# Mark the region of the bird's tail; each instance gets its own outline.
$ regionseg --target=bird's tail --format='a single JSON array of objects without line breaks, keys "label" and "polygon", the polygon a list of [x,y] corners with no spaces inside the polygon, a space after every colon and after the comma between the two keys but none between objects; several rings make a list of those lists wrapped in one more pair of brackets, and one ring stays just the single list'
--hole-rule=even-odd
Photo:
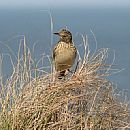
[{"label": "bird's tail", "polygon": [[60,71],[59,76],[58,74],[58,79],[62,79],[65,75],[65,71],[66,73],[65,69],[64,71]]}]

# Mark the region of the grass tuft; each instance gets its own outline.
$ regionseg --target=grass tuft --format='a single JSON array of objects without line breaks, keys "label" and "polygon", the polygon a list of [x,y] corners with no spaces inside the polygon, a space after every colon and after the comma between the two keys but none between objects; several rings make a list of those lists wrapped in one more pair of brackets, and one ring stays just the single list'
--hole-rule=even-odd
[{"label": "grass tuft", "polygon": [[[3,83],[3,78],[1,73],[0,76],[0,130],[113,130],[130,128],[130,110],[129,103],[124,100],[120,100],[119,95],[115,90],[115,85],[110,81],[106,78],[114,71],[117,70],[112,68],[113,64],[107,64],[107,61],[109,49],[103,48],[97,51],[91,55],[88,43],[86,37],[82,37],[84,46],[84,56],[82,60],[79,54],[78,65],[74,73],[68,75],[65,80],[57,80],[55,72],[50,73],[46,72],[44,66],[38,68],[38,64],[33,60],[31,52],[26,44],[25,37],[23,39],[23,44],[21,43],[19,47],[17,59],[17,64],[13,66],[13,74],[9,77],[5,83]],[[0,73],[2,71],[1,67],[2,67],[3,56],[1,53],[0,58]],[[43,56],[38,62],[42,61]],[[21,52],[21,48],[23,48],[22,54]],[[49,59],[50,63],[52,61]]]}]

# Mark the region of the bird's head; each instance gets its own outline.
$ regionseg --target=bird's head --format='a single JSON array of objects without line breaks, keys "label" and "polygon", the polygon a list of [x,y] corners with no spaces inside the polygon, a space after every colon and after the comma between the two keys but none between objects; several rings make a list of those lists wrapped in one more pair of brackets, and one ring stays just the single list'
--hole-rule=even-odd
[{"label": "bird's head", "polygon": [[53,33],[55,34],[59,36],[60,36],[60,41],[66,42],[67,43],[72,42],[72,36],[71,32],[65,29],[60,30],[59,32]]}]

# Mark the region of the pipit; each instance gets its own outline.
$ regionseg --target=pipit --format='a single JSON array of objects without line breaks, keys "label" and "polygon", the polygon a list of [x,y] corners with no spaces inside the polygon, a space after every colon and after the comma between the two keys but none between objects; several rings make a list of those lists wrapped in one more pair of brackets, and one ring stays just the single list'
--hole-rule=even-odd
[{"label": "pipit", "polygon": [[60,38],[59,42],[56,44],[53,50],[53,57],[55,68],[56,71],[59,72],[58,78],[61,79],[65,76],[66,69],[67,70],[69,70],[73,65],[75,61],[77,53],[77,50],[72,40],[72,36],[71,32],[65,29],[60,30],[59,32],[55,33],[54,34],[58,35]]}]

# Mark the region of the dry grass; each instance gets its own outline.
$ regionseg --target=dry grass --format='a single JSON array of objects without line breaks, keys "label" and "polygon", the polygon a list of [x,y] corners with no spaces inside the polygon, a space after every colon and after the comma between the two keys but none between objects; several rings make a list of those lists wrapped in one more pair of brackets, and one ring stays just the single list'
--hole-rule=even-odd
[{"label": "dry grass", "polygon": [[[85,52],[83,60],[79,59],[79,63],[75,73],[68,75],[65,80],[57,80],[55,72],[49,74],[45,72],[43,68],[39,68],[32,58],[30,51],[25,43],[25,37],[24,40],[24,44],[19,47],[23,46],[23,52],[21,56],[20,48],[18,52],[17,63],[13,68],[13,72],[10,78],[3,84],[1,75],[1,79],[0,106],[0,130],[113,130],[130,128],[130,108],[128,102],[119,100],[119,93],[115,93],[115,87],[107,78],[111,73],[116,71],[112,69],[112,65],[108,64],[107,65],[108,49],[103,48],[96,52],[92,56],[90,53],[89,46],[85,37],[83,37],[83,40]],[[1,64],[3,58],[1,55]],[[38,62],[42,61],[40,59]]]}]

